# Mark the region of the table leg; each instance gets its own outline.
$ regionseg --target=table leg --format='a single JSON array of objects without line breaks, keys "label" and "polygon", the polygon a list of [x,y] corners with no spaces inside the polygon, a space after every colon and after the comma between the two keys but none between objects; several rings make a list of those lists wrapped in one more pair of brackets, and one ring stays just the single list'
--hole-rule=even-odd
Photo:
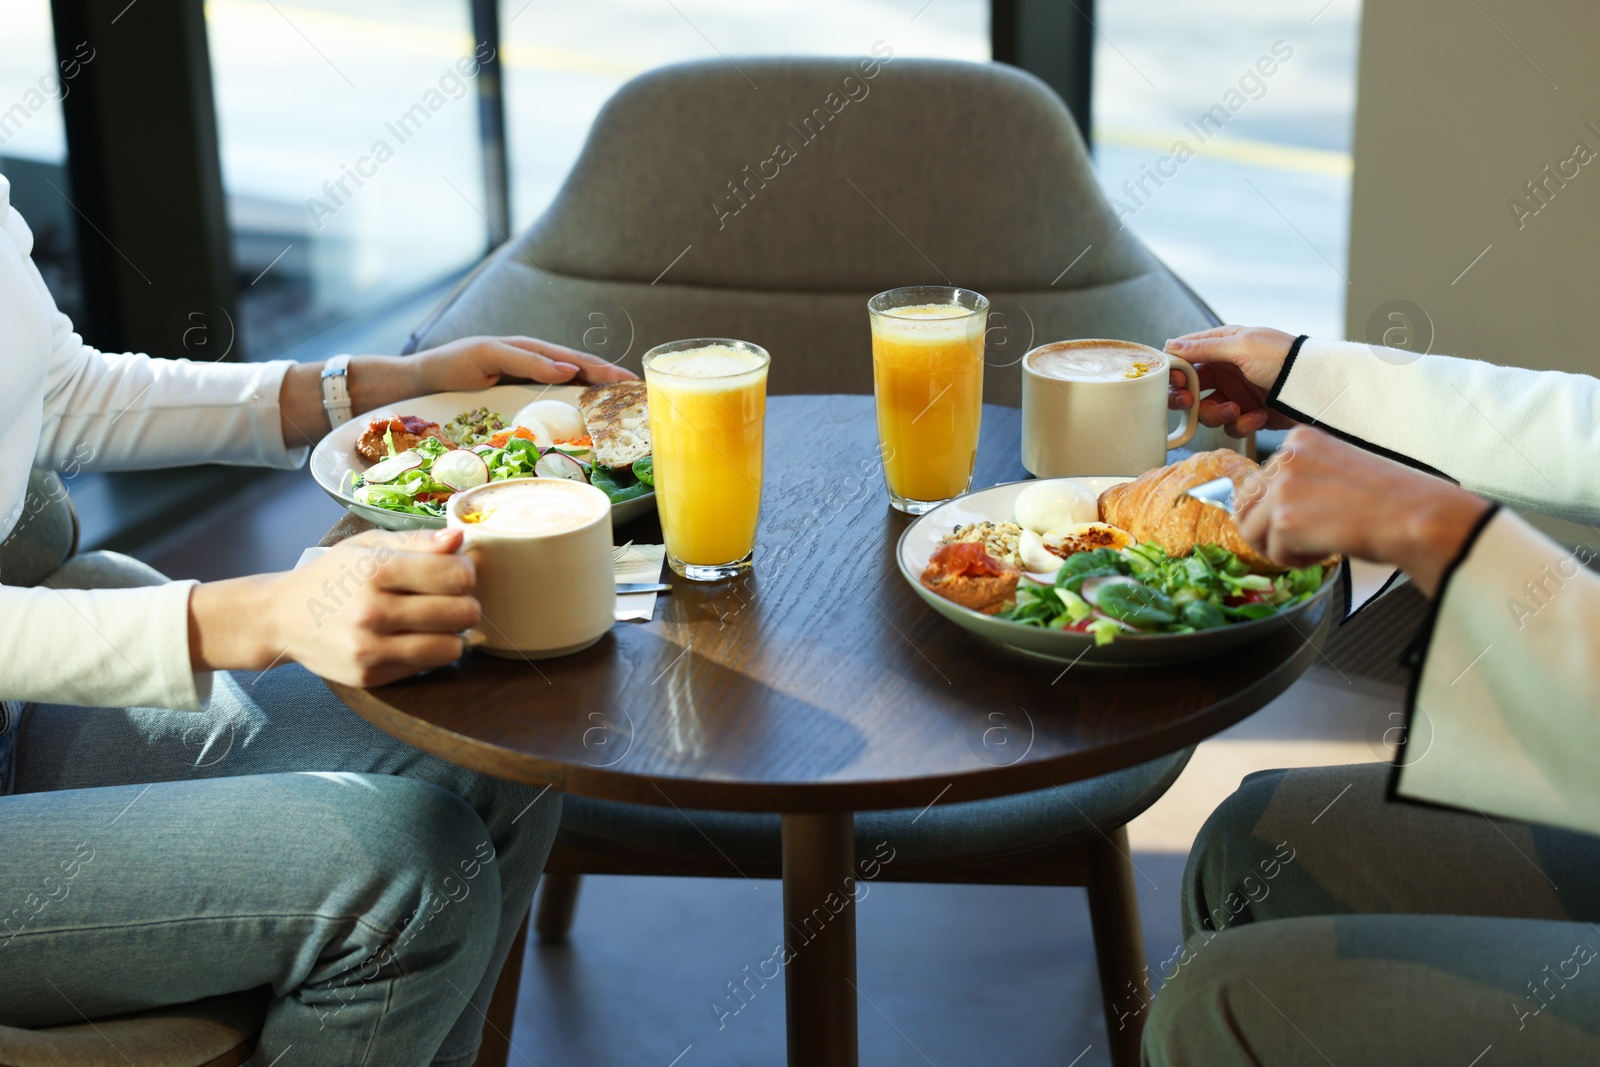
[{"label": "table leg", "polygon": [[858,1064],[854,849],[853,815],[849,813],[782,815],[782,863],[785,928],[784,938],[793,955],[785,970],[788,1067],[854,1067]]}]

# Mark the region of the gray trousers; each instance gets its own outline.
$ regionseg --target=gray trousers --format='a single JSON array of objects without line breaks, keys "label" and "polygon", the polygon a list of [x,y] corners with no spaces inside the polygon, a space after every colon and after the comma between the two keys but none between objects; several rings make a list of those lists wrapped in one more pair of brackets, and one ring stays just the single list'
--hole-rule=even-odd
[{"label": "gray trousers", "polygon": [[1188,862],[1183,895],[1184,949],[1166,964],[1144,1036],[1144,1063],[1152,1065],[1442,1065],[1600,1064],[1600,838],[1490,819],[1477,814],[1385,801],[1386,765],[1373,764],[1255,773],[1207,820]]}]

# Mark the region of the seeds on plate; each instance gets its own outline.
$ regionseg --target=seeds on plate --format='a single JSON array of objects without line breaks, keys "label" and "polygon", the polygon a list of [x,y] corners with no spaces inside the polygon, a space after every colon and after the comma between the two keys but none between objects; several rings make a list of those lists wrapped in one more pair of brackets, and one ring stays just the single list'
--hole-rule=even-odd
[{"label": "seeds on plate", "polygon": [[982,543],[989,554],[1009,566],[1019,567],[1018,550],[1022,529],[1017,523],[1008,521],[997,523],[985,520],[956,527],[954,531],[941,540],[942,545],[966,542]]}]

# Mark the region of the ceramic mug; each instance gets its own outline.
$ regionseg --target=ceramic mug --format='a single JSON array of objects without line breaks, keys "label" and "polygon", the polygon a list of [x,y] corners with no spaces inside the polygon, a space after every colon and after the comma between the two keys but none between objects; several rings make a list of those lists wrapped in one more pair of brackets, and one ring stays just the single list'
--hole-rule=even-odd
[{"label": "ceramic mug", "polygon": [[615,618],[615,587],[610,500],[604,492],[588,484],[565,479],[529,478],[494,482],[452,495],[447,506],[447,526],[464,532],[463,552],[473,560],[477,575],[475,593],[483,612],[472,638],[484,652],[509,658],[548,658],[574,653],[595,644],[610,628]]},{"label": "ceramic mug", "polygon": [[1168,450],[1189,443],[1199,425],[1194,408],[1185,411],[1177,431],[1166,432],[1169,371],[1174,365],[1184,372],[1190,393],[1199,396],[1199,381],[1194,367],[1185,360],[1137,343],[1118,340],[1086,339],[1055,342],[1034,348],[1022,359],[1022,465],[1036,477],[1117,475],[1136,476],[1166,463]]}]

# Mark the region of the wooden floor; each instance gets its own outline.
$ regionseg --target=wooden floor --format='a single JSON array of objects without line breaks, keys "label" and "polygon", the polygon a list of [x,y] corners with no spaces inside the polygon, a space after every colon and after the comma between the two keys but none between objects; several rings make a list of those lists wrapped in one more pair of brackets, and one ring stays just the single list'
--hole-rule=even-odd
[{"label": "wooden floor", "polygon": [[[774,881],[587,878],[570,943],[559,947],[530,946],[511,1063],[547,1067],[628,1064],[669,1067],[782,1063],[784,1046],[781,982],[750,982],[734,1000],[727,985],[757,971],[780,937],[780,886]],[[861,1061],[876,1065],[1099,1065],[1107,1063],[1085,896],[1079,889],[885,885],[875,886],[858,915]],[[1172,954],[1179,941],[1177,902],[1184,855],[1208,812],[1251,770],[1277,766],[1364,762],[1386,757],[1380,741],[1401,698],[1398,687],[1362,677],[1322,663],[1264,711],[1202,745],[1172,791],[1130,827],[1147,949],[1153,969]],[[343,513],[301,472],[278,473],[136,553],[171,576],[207,579],[288,567]]]}]

